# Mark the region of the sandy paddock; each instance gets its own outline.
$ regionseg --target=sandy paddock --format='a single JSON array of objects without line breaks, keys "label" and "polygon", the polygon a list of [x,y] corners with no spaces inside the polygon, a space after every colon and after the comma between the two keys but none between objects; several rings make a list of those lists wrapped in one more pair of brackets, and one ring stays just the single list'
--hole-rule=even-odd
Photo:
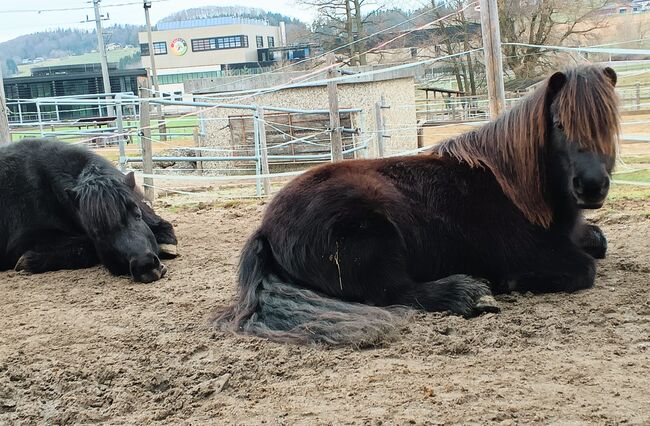
[{"label": "sandy paddock", "polygon": [[169,263],[168,277],[149,286],[110,276],[103,268],[59,272],[33,276],[9,272],[0,273],[0,424],[71,424],[104,422],[112,424],[337,424],[427,424],[473,423],[650,424],[650,201],[615,201],[593,215],[610,239],[610,258],[600,263],[596,288],[579,293],[538,296],[515,294],[498,297],[503,311],[470,320],[439,314],[418,314],[404,329],[399,340],[369,351],[290,346],[217,332],[206,324],[210,310],[232,297],[238,251],[259,220],[264,205],[258,201],[161,210],[177,226],[183,256]]}]

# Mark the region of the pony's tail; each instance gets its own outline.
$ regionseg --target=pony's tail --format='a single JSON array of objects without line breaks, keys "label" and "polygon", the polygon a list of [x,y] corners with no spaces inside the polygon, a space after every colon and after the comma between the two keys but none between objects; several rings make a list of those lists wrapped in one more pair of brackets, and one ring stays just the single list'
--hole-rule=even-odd
[{"label": "pony's tail", "polygon": [[239,268],[239,294],[235,303],[217,313],[213,325],[225,330],[267,338],[274,341],[305,344],[310,343],[321,343],[337,346],[350,346],[361,347],[376,346],[393,337],[406,320],[408,309],[400,307],[379,308],[357,303],[351,303],[327,297],[312,291],[283,282],[272,273],[274,261],[271,250],[264,236],[259,231],[248,240],[242,251]]}]

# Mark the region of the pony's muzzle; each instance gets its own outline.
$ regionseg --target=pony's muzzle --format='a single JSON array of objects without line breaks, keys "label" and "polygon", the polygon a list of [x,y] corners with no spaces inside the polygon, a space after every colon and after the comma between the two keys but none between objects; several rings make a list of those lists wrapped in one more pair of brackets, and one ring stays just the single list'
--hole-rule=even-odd
[{"label": "pony's muzzle", "polygon": [[582,179],[577,177],[573,179],[573,193],[579,207],[585,209],[596,209],[602,207],[609,190],[610,184],[609,177],[605,176],[600,179]]},{"label": "pony's muzzle", "polygon": [[130,260],[130,271],[133,278],[136,281],[144,283],[150,283],[158,280],[164,277],[167,272],[167,267],[161,263],[159,257],[152,253],[147,253]]}]

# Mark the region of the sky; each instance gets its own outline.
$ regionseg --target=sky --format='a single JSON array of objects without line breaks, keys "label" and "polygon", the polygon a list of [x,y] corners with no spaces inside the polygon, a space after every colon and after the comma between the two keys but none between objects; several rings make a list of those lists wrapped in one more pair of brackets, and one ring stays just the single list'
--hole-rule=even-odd
[{"label": "sky", "polygon": [[[21,35],[58,28],[77,28],[94,29],[94,23],[81,23],[86,20],[86,14],[90,18],[94,17],[92,0],[0,0],[0,42],[6,41]],[[244,5],[248,7],[255,7],[297,18],[309,23],[315,17],[315,10],[296,4],[294,0],[152,0],[152,7],[150,11],[152,23],[174,12],[185,9],[209,5],[218,6],[229,6]],[[144,24],[144,14],[141,0],[101,0],[102,14],[108,13],[111,20],[103,22],[105,26],[113,24]],[[35,12],[44,9],[76,9],[61,11],[49,11]]]}]

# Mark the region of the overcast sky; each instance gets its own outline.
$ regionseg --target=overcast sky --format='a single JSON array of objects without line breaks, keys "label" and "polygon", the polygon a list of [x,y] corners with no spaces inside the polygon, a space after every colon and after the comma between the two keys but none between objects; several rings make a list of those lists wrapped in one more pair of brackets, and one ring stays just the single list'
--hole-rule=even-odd
[{"label": "overcast sky", "polygon": [[[21,35],[50,29],[75,27],[90,29],[94,28],[94,23],[80,23],[86,19],[86,15],[93,17],[92,0],[0,0],[0,42],[6,41]],[[269,11],[281,13],[285,15],[298,18],[306,22],[311,22],[315,15],[315,10],[301,6],[297,6],[294,0],[152,0],[151,17],[153,23],[174,12],[189,8],[209,5],[220,6],[227,6],[244,5],[250,7],[258,7]],[[102,0],[101,4],[103,13],[109,12],[110,20],[103,25],[118,24],[144,24],[144,14],[141,0]],[[20,12],[28,10],[51,9],[63,9],[65,8],[73,9],[80,8],[88,8],[80,10],[29,12]]]}]

